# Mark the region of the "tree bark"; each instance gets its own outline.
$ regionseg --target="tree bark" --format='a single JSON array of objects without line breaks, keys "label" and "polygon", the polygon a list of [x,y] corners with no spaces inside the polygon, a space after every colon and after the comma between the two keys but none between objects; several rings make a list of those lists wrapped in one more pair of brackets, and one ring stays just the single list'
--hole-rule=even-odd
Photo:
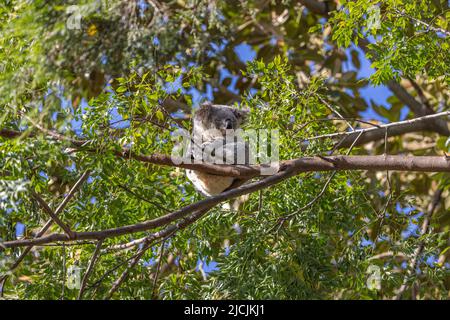
[{"label": "tree bark", "polygon": [[135,224],[100,231],[84,232],[73,232],[73,237],[69,237],[65,234],[52,234],[38,238],[4,242],[0,247],[0,251],[11,248],[46,244],[59,241],[64,242],[79,240],[99,240],[155,229],[169,224],[200,210],[207,210],[224,201],[246,194],[261,190],[277,184],[289,178],[304,172],[321,171],[339,171],[348,170],[391,171],[395,170],[429,172],[450,172],[450,158],[442,156],[413,156],[391,155],[384,155],[380,156],[339,156],[317,157],[305,157],[281,162],[280,169],[276,174],[267,177],[259,181],[253,182],[191,204],[173,212],[160,217]]}]

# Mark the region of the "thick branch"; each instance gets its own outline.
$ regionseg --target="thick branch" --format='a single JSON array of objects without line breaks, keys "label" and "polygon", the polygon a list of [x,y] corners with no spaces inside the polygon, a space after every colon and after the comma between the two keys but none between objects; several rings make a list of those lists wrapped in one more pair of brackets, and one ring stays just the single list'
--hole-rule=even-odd
[{"label": "thick branch", "polygon": [[[340,147],[347,147],[351,145],[362,131],[364,133],[358,140],[356,145],[359,145],[384,138],[386,133],[386,128],[388,128],[387,136],[393,136],[413,132],[427,130],[436,131],[436,119],[450,116],[450,111],[419,117],[417,118],[388,124],[379,126],[373,128],[357,130],[350,132],[332,134],[315,137],[313,138],[338,138],[348,136],[340,145]],[[256,165],[217,165],[206,163],[185,163],[180,159],[168,155],[158,154],[147,155],[137,154],[126,148],[121,149],[123,150],[114,152],[116,156],[125,159],[132,159],[152,164],[177,167],[205,172],[211,174],[234,177],[247,178],[260,176],[261,167]],[[39,130],[56,140],[68,142],[75,148],[83,150],[90,141],[71,138],[50,130],[40,127],[36,125]],[[6,129],[0,129],[0,136],[8,138],[21,136],[24,132],[17,132]],[[447,121],[440,119],[439,120],[447,126]],[[96,152],[96,149],[88,149],[89,152]]]},{"label": "thick branch", "polygon": [[173,235],[177,231],[186,227],[199,219],[209,211],[210,207],[205,208],[195,212],[183,220],[174,225],[170,225],[164,229],[145,238],[143,246],[142,246],[118,279],[114,282],[105,299],[110,299],[120,286],[127,278],[129,273],[133,267],[137,264],[144,254],[151,246],[155,240],[163,238],[166,239]]},{"label": "thick branch", "polygon": [[145,155],[136,154],[125,148],[123,152],[116,152],[116,156],[126,159],[131,158],[140,161],[160,165],[176,167],[195,170],[217,175],[237,177],[249,177],[258,176],[260,173],[260,166],[240,165],[217,165],[206,163],[185,163],[180,159],[166,155],[161,154]]},{"label": "thick branch", "polygon": [[327,138],[335,138],[337,139],[345,137],[345,140],[342,141],[339,146],[344,148],[349,146],[353,143],[361,132],[362,136],[358,140],[355,145],[361,145],[371,141],[379,140],[385,138],[386,132],[388,137],[395,136],[407,133],[415,132],[425,130],[423,131],[429,130],[430,126],[434,125],[437,118],[441,118],[450,116],[450,111],[448,111],[439,113],[418,118],[382,125],[375,127],[346,132],[336,133],[323,135],[310,138],[309,140]]},{"label": "thick branch", "polygon": [[[147,155],[137,154],[127,148],[122,148],[122,150],[114,152],[115,156],[128,160],[132,159],[151,164],[176,167],[201,171],[211,174],[236,177],[249,177],[258,176],[260,172],[259,166],[235,165],[217,165],[206,163],[183,163],[182,159],[174,157],[168,155],[158,154]],[[59,133],[37,126],[39,130],[56,140],[70,143],[73,148],[77,149],[84,150],[85,146],[89,144],[89,140],[83,140],[67,137]],[[25,132],[14,131],[7,129],[0,129],[0,137],[13,138],[19,137]],[[85,150],[91,152],[96,152],[97,150],[91,148]]]},{"label": "thick branch", "polygon": [[[52,218],[47,221],[46,223],[36,235],[36,239],[42,237],[55,221],[59,221],[61,227],[67,232],[68,232],[67,236],[70,237],[74,235],[69,228],[60,220],[59,220],[58,215],[63,211],[65,207],[69,202],[75,194],[75,193],[89,176],[90,172],[88,169],[78,180],[74,185],[66,196],[54,212],[50,209],[46,203],[38,196],[38,201],[42,200],[41,206],[43,204],[45,204],[44,209],[50,214]],[[31,245],[26,247],[14,263],[10,266],[9,270],[12,271],[18,267],[25,257],[32,249],[33,245]],[[0,278],[0,296],[4,295],[3,294],[3,289],[7,279],[9,275],[6,275]],[[0,251],[3,249],[0,242]]]},{"label": "thick branch", "polygon": [[[388,88],[396,95],[398,99],[402,102],[418,117],[434,114],[434,110],[430,108],[426,105],[419,102],[411,95],[397,82],[391,79],[387,84]],[[436,119],[428,124],[428,130],[434,131],[446,136],[450,136],[450,131],[447,123],[441,119]],[[367,39],[361,38],[363,39],[359,39],[359,46],[366,54],[370,52],[368,46],[370,43]]]},{"label": "thick branch", "polygon": [[186,206],[169,214],[150,220],[130,225],[99,231],[87,232],[74,232],[72,240],[66,234],[51,234],[44,237],[32,239],[26,239],[4,242],[0,250],[17,247],[35,245],[40,245],[60,241],[86,240],[101,239],[150,230],[161,227],[184,217],[193,212],[204,209],[208,209],[226,200],[263,189],[278,183],[303,172],[320,171],[369,170],[369,171],[388,170],[431,172],[450,172],[450,159],[446,157],[430,156],[420,156],[384,155],[382,156],[340,156],[318,157],[308,157],[284,161],[279,172],[262,180],[244,185]]}]

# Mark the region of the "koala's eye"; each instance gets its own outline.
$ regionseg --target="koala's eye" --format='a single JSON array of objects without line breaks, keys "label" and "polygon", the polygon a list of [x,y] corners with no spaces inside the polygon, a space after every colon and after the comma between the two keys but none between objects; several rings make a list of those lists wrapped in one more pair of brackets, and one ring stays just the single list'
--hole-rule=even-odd
[{"label": "koala's eye", "polygon": [[233,121],[231,119],[227,119],[225,120],[226,128],[227,129],[233,129]]}]

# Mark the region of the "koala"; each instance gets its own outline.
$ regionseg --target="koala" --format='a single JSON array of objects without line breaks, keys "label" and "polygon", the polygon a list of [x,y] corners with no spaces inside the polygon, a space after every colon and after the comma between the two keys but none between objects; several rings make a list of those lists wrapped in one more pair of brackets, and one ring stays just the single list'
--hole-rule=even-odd
[{"label": "koala", "polygon": [[[201,160],[209,163],[248,164],[249,154],[249,150],[248,146],[240,135],[238,130],[245,121],[248,115],[248,110],[239,110],[235,108],[223,105],[214,105],[208,102],[201,105],[199,109],[195,113],[193,119],[193,137],[191,145],[188,149],[191,153],[191,159],[196,160]],[[202,194],[206,196],[216,195],[231,188],[242,184],[242,179],[205,173],[193,170],[186,170],[187,176],[197,190]],[[242,161],[237,161],[239,157]]]}]

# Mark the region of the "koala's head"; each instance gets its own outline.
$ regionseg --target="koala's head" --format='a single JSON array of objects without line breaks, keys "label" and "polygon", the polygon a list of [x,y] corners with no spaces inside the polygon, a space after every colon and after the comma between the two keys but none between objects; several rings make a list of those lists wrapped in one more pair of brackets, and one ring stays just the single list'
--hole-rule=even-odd
[{"label": "koala's head", "polygon": [[214,105],[209,102],[206,102],[200,106],[199,110],[197,110],[194,116],[194,130],[201,131],[211,130],[215,130],[219,132],[224,135],[231,130],[235,130],[239,129],[241,125],[245,122],[248,114],[248,110],[241,110],[231,107],[223,105]]}]

